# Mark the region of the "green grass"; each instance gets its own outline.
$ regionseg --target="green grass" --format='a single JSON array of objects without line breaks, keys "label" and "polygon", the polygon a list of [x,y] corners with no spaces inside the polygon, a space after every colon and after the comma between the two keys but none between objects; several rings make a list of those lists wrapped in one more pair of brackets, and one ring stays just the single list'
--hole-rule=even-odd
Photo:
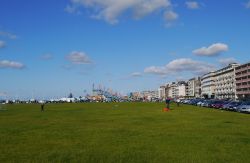
[{"label": "green grass", "polygon": [[98,162],[117,163],[122,162],[126,163],[147,162],[217,162],[237,162],[241,163],[246,162],[250,162],[250,115],[224,111],[196,107],[194,106],[182,105],[178,108],[173,104],[171,112],[161,112],[165,105],[161,103],[90,103],[88,104],[49,104],[45,106],[45,112],[40,112],[40,105],[6,105],[7,110],[0,111],[0,162],[87,162],[85,163]]}]

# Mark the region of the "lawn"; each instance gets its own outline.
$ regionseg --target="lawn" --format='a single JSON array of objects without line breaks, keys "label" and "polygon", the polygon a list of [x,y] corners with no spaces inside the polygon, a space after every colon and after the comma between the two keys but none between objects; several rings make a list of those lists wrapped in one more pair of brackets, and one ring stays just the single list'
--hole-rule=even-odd
[{"label": "lawn", "polygon": [[45,106],[45,112],[40,112],[40,105],[31,104],[9,105],[4,106],[6,110],[0,109],[0,162],[84,162],[89,163],[94,162],[117,163],[122,162],[126,163],[130,162],[134,163],[139,162],[203,162],[237,162],[241,163],[246,162],[250,162],[250,115],[185,105],[178,107],[172,105],[173,110],[166,112],[162,112],[163,103],[88,103],[84,104],[49,104]]}]

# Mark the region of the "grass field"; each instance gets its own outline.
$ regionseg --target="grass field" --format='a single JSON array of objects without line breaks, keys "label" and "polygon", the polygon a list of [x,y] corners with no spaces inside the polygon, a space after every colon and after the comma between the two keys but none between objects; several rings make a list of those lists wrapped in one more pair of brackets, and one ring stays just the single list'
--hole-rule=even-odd
[{"label": "grass field", "polygon": [[0,162],[84,162],[88,163],[95,162],[119,163],[138,162],[203,162],[240,162],[238,163],[250,162],[250,115],[185,105],[178,108],[173,104],[171,112],[161,112],[165,104],[159,103],[87,103],[85,104],[49,104],[45,106],[45,112],[40,112],[40,105],[5,105],[6,110],[0,111]]}]

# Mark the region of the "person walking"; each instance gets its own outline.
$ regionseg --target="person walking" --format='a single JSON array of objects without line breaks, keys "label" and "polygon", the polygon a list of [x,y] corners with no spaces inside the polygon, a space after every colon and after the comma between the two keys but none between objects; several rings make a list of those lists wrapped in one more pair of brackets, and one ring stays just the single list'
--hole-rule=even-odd
[{"label": "person walking", "polygon": [[165,103],[166,101],[166,106],[169,110],[170,108],[170,99],[168,98],[167,97]]},{"label": "person walking", "polygon": [[42,103],[41,106],[41,112],[44,112],[44,105],[46,104]]}]

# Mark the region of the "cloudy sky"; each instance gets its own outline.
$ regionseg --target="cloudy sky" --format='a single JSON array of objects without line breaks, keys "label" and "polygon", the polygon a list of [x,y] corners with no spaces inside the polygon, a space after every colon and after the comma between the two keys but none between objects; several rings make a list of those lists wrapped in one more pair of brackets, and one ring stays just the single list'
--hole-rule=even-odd
[{"label": "cloudy sky", "polygon": [[86,92],[90,92],[93,83],[112,88],[122,93],[151,89],[156,89],[161,84],[178,80],[185,80],[222,67],[233,62],[244,63],[250,61],[250,0],[199,0],[195,1],[181,0],[59,0],[1,0],[0,9],[0,97],[23,98],[45,98],[66,96],[70,92],[77,96],[82,95]]}]

